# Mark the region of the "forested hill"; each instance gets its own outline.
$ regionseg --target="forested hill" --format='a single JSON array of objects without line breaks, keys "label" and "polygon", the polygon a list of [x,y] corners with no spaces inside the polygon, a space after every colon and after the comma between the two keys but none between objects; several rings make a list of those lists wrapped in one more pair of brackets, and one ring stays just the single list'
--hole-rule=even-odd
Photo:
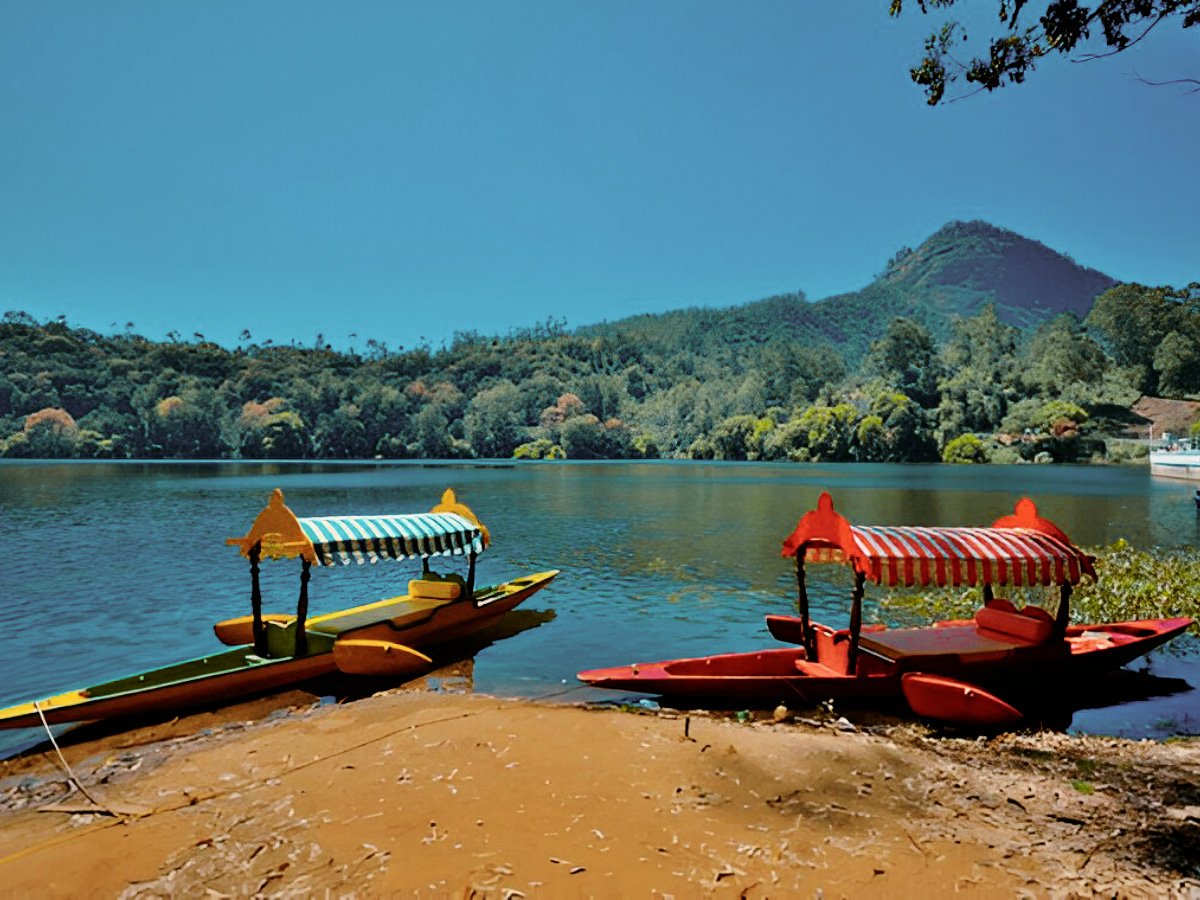
[{"label": "forested hill", "polygon": [[799,296],[776,297],[732,309],[675,312],[570,332],[559,322],[494,337],[462,332],[449,347],[389,349],[381,334],[366,337],[366,354],[337,352],[325,344],[277,346],[245,340],[232,349],[207,341],[151,341],[133,331],[107,335],[11,311],[0,318],[0,455],[17,458],[436,458],[507,457],[772,459],[838,461],[1071,459],[1106,452],[1098,423],[1121,416],[1142,393],[1176,398],[1200,394],[1200,283],[1177,289],[1120,284],[1103,292],[1080,321],[1087,294],[1111,281],[1022,238],[979,223],[949,225],[915,250],[898,252],[879,279],[862,291],[810,304]]},{"label": "forested hill", "polygon": [[1013,326],[1028,327],[1045,321],[1062,312],[1070,312],[1082,319],[1088,314],[1095,298],[1116,284],[1114,279],[1093,269],[1082,267],[1066,256],[1038,242],[980,221],[949,223],[914,250],[900,249],[877,282],[914,297],[920,305],[943,316],[972,316],[986,303],[994,303],[999,319]]},{"label": "forested hill", "polygon": [[1095,298],[1116,284],[1115,280],[1033,240],[981,221],[951,222],[914,249],[903,247],[887,262],[882,273],[865,288],[809,303],[803,294],[782,295],[726,309],[695,308],[656,315],[645,315],[579,329],[589,335],[626,335],[641,341],[664,342],[691,341],[700,348],[719,342],[741,348],[783,337],[804,344],[830,343],[840,348],[851,364],[862,357],[895,316],[921,321],[938,339],[948,338],[954,319],[972,316],[991,303],[1001,321],[1027,330],[1065,311],[1085,318]]}]

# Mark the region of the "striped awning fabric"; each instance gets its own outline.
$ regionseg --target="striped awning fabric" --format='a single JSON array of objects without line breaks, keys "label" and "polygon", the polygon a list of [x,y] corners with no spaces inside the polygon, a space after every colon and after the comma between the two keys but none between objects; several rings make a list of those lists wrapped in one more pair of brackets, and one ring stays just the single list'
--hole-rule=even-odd
[{"label": "striped awning fabric", "polygon": [[298,519],[301,530],[312,543],[319,565],[330,566],[339,562],[343,564],[377,562],[379,558],[403,559],[441,555],[463,555],[482,552],[484,545],[481,527],[456,513],[428,513],[422,514],[315,517]]},{"label": "striped awning fabric", "polygon": [[[1069,543],[1042,531],[1023,528],[1006,528],[883,526],[849,526],[860,555],[859,567],[872,582],[892,586],[1032,585],[1077,584],[1084,573],[1095,577],[1091,557]],[[842,550],[825,543],[811,543],[806,546],[806,559],[814,561],[843,561],[847,556]]]}]

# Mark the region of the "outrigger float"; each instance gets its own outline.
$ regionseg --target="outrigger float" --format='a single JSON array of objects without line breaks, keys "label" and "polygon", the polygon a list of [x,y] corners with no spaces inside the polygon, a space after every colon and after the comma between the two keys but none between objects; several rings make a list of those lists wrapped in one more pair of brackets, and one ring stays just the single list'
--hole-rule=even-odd
[{"label": "outrigger float", "polygon": [[[980,726],[1006,726],[1022,720],[1023,712],[998,694],[1011,698],[1039,687],[1044,691],[1124,665],[1185,631],[1193,621],[1185,617],[1087,625],[1069,625],[1071,590],[1085,575],[1095,580],[1094,558],[1077,548],[1053,522],[1039,516],[1032,500],[1020,499],[1013,515],[1002,517],[989,528],[954,528],[855,526],[835,511],[831,497],[823,492],[815,509],[804,515],[783,546],[783,556],[795,558],[799,616],[767,615],[770,634],[790,647],[645,663],[579,672],[578,679],[598,687],[650,693],[685,702],[714,701],[767,707],[782,702],[875,701],[903,697],[916,714],[941,721]],[[866,581],[887,586],[982,587],[982,605],[972,620],[939,621],[928,627],[894,629],[861,623]],[[849,628],[835,629],[810,620],[805,561],[846,563],[854,573]],[[1032,604],[1020,608],[994,594],[994,586],[1059,588],[1056,615]]]},{"label": "outrigger float", "polygon": [[[476,560],[490,543],[490,534],[473,512],[448,489],[430,513],[420,514],[298,518],[285,504],[281,491],[276,490],[245,536],[226,540],[250,561],[252,615],[220,622],[213,627],[218,638],[233,649],[0,710],[0,728],[19,728],[185,709],[270,691],[334,672],[401,678],[430,668],[433,659],[421,649],[474,634],[550,583],[558,570],[535,573],[496,586],[475,588]],[[422,560],[422,575],[410,581],[405,595],[310,618],[307,609],[310,568],[381,560]],[[258,568],[263,559],[299,559],[302,565],[296,615],[263,614]],[[467,575],[440,575],[430,570],[431,557],[467,557]]]}]

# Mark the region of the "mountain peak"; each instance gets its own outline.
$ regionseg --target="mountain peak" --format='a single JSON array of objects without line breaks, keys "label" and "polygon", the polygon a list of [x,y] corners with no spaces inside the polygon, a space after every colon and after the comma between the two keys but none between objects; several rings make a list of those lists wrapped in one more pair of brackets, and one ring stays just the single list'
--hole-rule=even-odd
[{"label": "mountain peak", "polygon": [[1116,284],[1115,280],[1095,270],[1081,266],[1066,255],[1012,231],[978,220],[949,222],[912,251],[904,247],[889,262],[878,282],[922,297],[924,306],[945,315],[971,315],[988,302],[994,303],[999,317],[1010,324],[1027,327],[1067,311],[1082,317],[1090,310],[1094,298]]},{"label": "mountain peak", "polygon": [[902,248],[889,262],[884,272],[865,288],[810,302],[801,294],[782,295],[723,309],[705,308],[646,315],[577,329],[583,335],[624,334],[645,338],[689,334],[694,347],[713,346],[715,352],[733,347],[745,349],[778,339],[806,345],[829,344],[852,362],[862,357],[895,317],[915,318],[941,340],[950,335],[953,319],[974,316],[987,304],[994,304],[999,319],[1023,329],[1032,328],[1067,310],[1083,318],[1097,296],[1117,283],[1112,278],[1083,266],[1038,242],[983,221],[951,221],[915,248]]}]

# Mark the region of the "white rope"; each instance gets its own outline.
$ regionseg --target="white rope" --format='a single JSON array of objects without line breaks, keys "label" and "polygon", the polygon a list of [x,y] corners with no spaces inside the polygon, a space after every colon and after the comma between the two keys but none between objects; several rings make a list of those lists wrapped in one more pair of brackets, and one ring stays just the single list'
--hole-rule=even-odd
[{"label": "white rope", "polygon": [[33,705],[66,773],[71,782],[89,801],[109,815],[116,816],[117,814],[90,794],[75,775],[64,757],[50,728],[38,701],[34,701]]}]

